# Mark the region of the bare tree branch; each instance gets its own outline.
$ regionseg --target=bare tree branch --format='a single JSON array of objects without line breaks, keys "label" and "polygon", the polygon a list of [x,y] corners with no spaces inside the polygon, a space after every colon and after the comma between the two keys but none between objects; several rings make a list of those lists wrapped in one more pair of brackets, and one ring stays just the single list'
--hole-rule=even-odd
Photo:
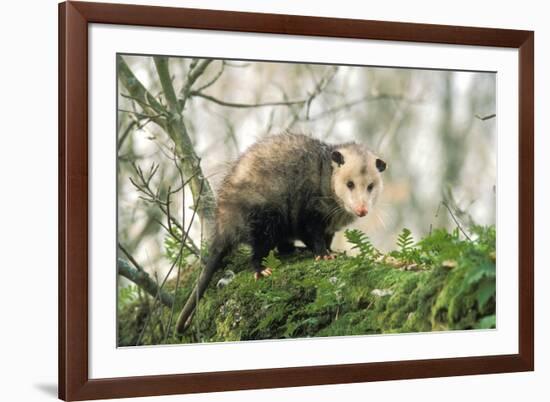
[{"label": "bare tree branch", "polygon": [[454,221],[458,228],[469,241],[471,241],[471,239],[469,235],[464,230],[452,211],[448,204],[444,201],[441,202],[441,203],[448,211],[453,220]]},{"label": "bare tree branch", "polygon": [[350,101],[344,103],[334,107],[325,110],[316,115],[312,116],[307,120],[311,121],[318,120],[343,110],[346,110],[365,102],[377,101],[386,100],[394,100],[412,103],[418,102],[416,100],[412,100],[406,99],[400,95],[381,94],[379,95],[367,95],[357,99]]},{"label": "bare tree branch", "polygon": [[204,59],[197,62],[196,66],[190,70],[188,75],[187,80],[183,88],[183,92],[184,98],[187,98],[191,88],[199,77],[203,74],[206,69],[213,61],[213,59]]},{"label": "bare tree branch", "polygon": [[136,121],[131,121],[126,128],[119,136],[117,143],[117,150],[121,150],[120,149],[126,139],[137,123]]},{"label": "bare tree branch", "polygon": [[220,69],[216,75],[208,82],[197,89],[196,91],[199,92],[204,91],[202,90],[206,89],[214,84],[220,78],[224,71],[226,63],[223,59],[222,61],[222,64]]},{"label": "bare tree branch", "polygon": [[119,241],[118,246],[119,248],[124,254],[128,259],[128,260],[132,262],[136,269],[143,272],[144,270],[137,262],[133,257],[126,249],[127,248],[123,247],[121,243]]},{"label": "bare tree branch", "polygon": [[[160,294],[176,264],[181,257],[183,251],[183,247],[180,247],[179,252],[159,287],[158,288],[158,292],[153,302],[153,305],[140,334],[136,343],[136,347],[140,344],[143,336],[149,324],[152,315],[155,310],[158,299],[159,301]],[[194,208],[192,216],[186,232],[182,240],[182,244],[186,242],[187,238],[189,237],[189,233],[195,218],[197,211],[198,205]],[[203,187],[201,186],[199,190],[199,195],[198,202],[200,203],[201,196]]]},{"label": "bare tree branch", "polygon": [[[174,141],[177,152],[180,158],[180,163],[186,177],[193,177],[190,183],[191,190],[193,195],[194,204],[200,208],[197,212],[200,218],[205,219],[208,224],[213,220],[214,212],[211,203],[202,203],[199,207],[198,200],[199,188],[203,188],[203,195],[213,198],[213,193],[200,168],[200,159],[196,154],[180,112],[180,105],[173,87],[171,77],[169,71],[169,59],[166,57],[155,56],[154,61],[169,109],[170,113],[170,121],[168,126],[170,135]],[[185,86],[191,86],[213,60],[205,60],[200,62],[191,72]]]},{"label": "bare tree branch", "polygon": [[117,258],[117,266],[118,274],[126,278],[134,283],[147,292],[150,296],[155,297],[158,295],[158,299],[165,307],[171,308],[174,304],[174,300],[173,296],[164,291],[159,288],[154,280],[141,268],[132,268],[128,262],[121,258]]},{"label": "bare tree branch", "polygon": [[164,215],[171,218],[173,223],[181,230],[183,230],[183,225],[170,215],[166,205],[166,202],[158,197],[159,189],[155,193],[150,186],[150,183],[158,168],[158,165],[153,164],[147,177],[144,174],[140,166],[134,163],[132,165],[139,181],[139,182],[130,177],[129,178],[130,183],[135,187],[137,191],[144,195],[138,197],[146,202],[152,203],[157,205]]},{"label": "bare tree branch", "polygon": [[[168,57],[153,57],[165,98],[168,104],[168,109],[152,96],[136,77],[125,62],[123,56],[118,56],[117,63],[120,81],[130,94],[130,98],[140,105],[143,110],[143,114],[149,115],[149,118],[163,129],[173,141],[182,167],[185,173],[186,177],[190,177],[198,170],[190,184],[195,206],[197,201],[199,187],[203,187],[203,198],[213,199],[213,193],[200,168],[200,159],[196,154],[181,114],[179,110],[180,106],[173,87],[168,66]],[[213,204],[204,201],[197,212],[200,218],[205,220],[208,228],[214,216]],[[211,61],[199,63],[190,74],[191,85],[199,77]]]},{"label": "bare tree branch", "polygon": [[191,91],[189,95],[192,97],[200,97],[206,99],[222,106],[238,108],[254,108],[263,107],[280,106],[284,106],[301,105],[306,103],[307,99],[298,100],[292,101],[281,101],[269,102],[251,103],[247,103],[231,102],[218,99],[210,95],[205,94],[201,92],[195,91]]},{"label": "bare tree branch", "polygon": [[[154,98],[134,75],[124,60],[122,56],[117,56],[117,67],[118,77],[124,86],[128,91],[132,99],[137,101],[146,113],[155,112],[152,114],[160,114],[164,112],[164,107]],[[157,118],[154,122],[159,122],[160,127],[165,127]]]},{"label": "bare tree branch", "polygon": [[[185,182],[183,172],[177,162],[176,158],[172,159],[178,171],[181,185],[182,216],[181,217],[182,222],[185,222]],[[185,244],[185,240],[189,238],[188,233],[189,235],[190,226],[184,238],[182,237],[180,245],[178,267],[174,295],[178,294],[181,272],[182,265],[183,247]],[[171,328],[174,315],[175,311],[175,305],[173,305],[170,312],[169,319],[164,339],[165,343],[167,339],[171,332]],[[170,194],[170,191],[167,193]]]},{"label": "bare tree branch", "polygon": [[306,120],[309,120],[310,109],[313,101],[317,96],[323,92],[323,91],[329,84],[335,76],[338,70],[338,67],[334,67],[329,69],[328,73],[324,76],[323,76],[319,82],[317,82],[314,89],[307,100],[306,105]]},{"label": "bare tree branch", "polygon": [[[160,190],[154,191],[150,185],[152,179],[158,170],[158,165],[154,164],[151,167],[147,176],[144,173],[140,166],[136,164],[132,164],[137,177],[136,180],[129,176],[129,180],[139,193],[144,194],[138,197],[148,203],[156,205],[160,211],[164,214],[170,223],[167,227],[164,223],[157,219],[154,220],[161,226],[175,239],[179,242],[182,238],[169,226],[174,225],[183,233],[183,223],[171,214],[169,207],[169,198],[165,201],[159,197]],[[197,256],[199,255],[199,250],[190,237],[188,237],[184,246],[192,253]],[[183,184],[174,190],[168,189],[168,194],[174,194],[182,190],[189,183],[190,179],[187,179]],[[174,160],[179,171],[180,169],[174,156]]]},{"label": "bare tree branch", "polygon": [[477,114],[476,113],[475,117],[480,120],[483,121],[491,119],[496,117],[496,114],[492,114],[485,116],[481,116]]}]

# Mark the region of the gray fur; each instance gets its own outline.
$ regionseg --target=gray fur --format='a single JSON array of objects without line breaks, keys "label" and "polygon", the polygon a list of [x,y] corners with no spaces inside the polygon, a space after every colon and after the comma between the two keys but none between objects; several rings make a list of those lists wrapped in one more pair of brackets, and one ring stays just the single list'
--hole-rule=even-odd
[{"label": "gray fur", "polygon": [[[253,249],[252,263],[256,272],[262,271],[261,261],[270,249],[277,247],[281,253],[283,249],[291,248],[295,240],[301,240],[317,255],[327,255],[334,233],[355,220],[352,203],[360,202],[369,207],[375,202],[382,185],[380,174],[375,167],[376,157],[363,145],[352,143],[330,145],[306,135],[285,133],[264,138],[253,145],[236,161],[223,181],[218,192],[215,233],[211,243],[210,256],[197,284],[180,315],[177,331],[182,332],[188,325],[197,301],[202,295],[216,270],[220,268],[223,258],[240,243],[249,243]],[[340,182],[344,177],[348,180],[354,179],[363,187],[356,190],[365,192],[355,194],[352,199],[349,190]],[[332,151],[341,151],[344,161],[338,164],[332,161]],[[367,183],[378,183],[375,194],[366,194]]]}]

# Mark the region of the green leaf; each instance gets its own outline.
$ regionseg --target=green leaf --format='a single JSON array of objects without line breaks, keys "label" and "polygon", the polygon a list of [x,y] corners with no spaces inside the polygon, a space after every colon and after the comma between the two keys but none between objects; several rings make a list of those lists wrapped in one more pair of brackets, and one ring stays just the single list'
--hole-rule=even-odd
[{"label": "green leaf", "polygon": [[478,329],[492,329],[496,328],[496,315],[492,314],[494,315],[487,316],[483,318],[476,324],[475,328]]},{"label": "green leaf", "polygon": [[361,231],[357,229],[350,229],[345,231],[345,236],[348,241],[353,245],[352,250],[359,250],[359,256],[362,260],[367,257],[374,258],[380,254],[380,253],[372,244],[369,238]]},{"label": "green leaf", "polygon": [[483,310],[486,304],[491,298],[495,296],[496,292],[496,285],[495,280],[491,279],[485,279],[480,285],[476,293],[476,302],[477,300],[479,310]]},{"label": "green leaf", "polygon": [[407,228],[404,228],[401,234],[398,236],[397,245],[400,249],[401,253],[405,254],[405,253],[411,249],[414,243],[414,239],[413,239],[411,231]]},{"label": "green leaf", "polygon": [[275,254],[274,250],[271,250],[268,255],[268,256],[263,259],[262,262],[264,266],[264,267],[268,267],[272,269],[272,270],[276,270],[282,266],[282,262],[275,256]]},{"label": "green leaf", "polygon": [[465,283],[468,285],[472,285],[482,280],[486,277],[491,278],[495,278],[495,265],[489,261],[485,261],[479,264],[475,269],[470,270],[469,274],[465,278]]}]

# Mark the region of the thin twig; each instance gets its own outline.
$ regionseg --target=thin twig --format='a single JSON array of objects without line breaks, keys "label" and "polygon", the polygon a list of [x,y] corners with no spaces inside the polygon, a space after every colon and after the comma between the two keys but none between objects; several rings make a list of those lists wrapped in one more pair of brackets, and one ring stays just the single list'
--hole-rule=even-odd
[{"label": "thin twig", "polygon": [[172,233],[171,215],[170,212],[170,202],[171,188],[169,185],[166,198],[167,219],[167,223],[168,227],[170,233]]},{"label": "thin twig", "polygon": [[453,213],[451,209],[445,201],[442,201],[441,204],[446,207],[453,220],[459,229],[468,240],[471,241],[471,239],[468,235],[463,229],[457,219]]},{"label": "thin twig", "polygon": [[338,67],[333,67],[335,68],[330,69],[328,73],[323,77],[321,79],[316,85],[314,90],[311,94],[307,100],[306,105],[306,120],[309,120],[309,116],[311,105],[313,101],[329,84],[335,76],[338,70]]},{"label": "thin twig", "polygon": [[200,87],[195,91],[200,92],[208,88],[214,84],[221,76],[223,74],[226,63],[222,59],[222,63],[221,68],[215,76],[208,82]]},{"label": "thin twig", "polygon": [[163,117],[163,115],[159,114],[155,115],[145,114],[147,113],[142,113],[135,111],[128,110],[119,108],[118,107],[117,111],[123,113],[133,114],[134,115],[140,119],[145,120],[143,119],[147,119],[151,120],[157,118]]},{"label": "thin twig", "polygon": [[385,100],[396,100],[413,103],[417,102],[417,100],[406,99],[399,95],[395,95],[384,94],[380,95],[367,95],[362,97],[339,105],[325,110],[316,115],[313,116],[308,119],[310,121],[318,120],[326,117],[342,110],[345,110],[358,105],[364,102],[378,101]]},{"label": "thin twig", "polygon": [[[181,186],[182,208],[182,214],[181,218],[182,222],[185,222],[185,188],[183,171],[177,162],[175,156],[173,160],[176,166],[177,170],[179,174]],[[182,256],[182,248],[185,243],[183,237],[181,240],[178,267],[177,273],[176,282],[174,293],[174,298],[176,298],[179,289],[179,285],[182,265],[181,254]],[[171,327],[173,319],[175,312],[175,303],[171,309],[166,333],[164,339],[165,343],[171,331]],[[189,233],[190,228],[189,226],[188,231]],[[188,237],[186,233],[186,238]]]},{"label": "thin twig", "polygon": [[[180,246],[179,252],[159,287],[159,291],[155,297],[152,307],[141,332],[137,340],[136,345],[137,346],[140,344],[144,334],[149,324],[152,314],[155,309],[161,292],[165,285],[167,281],[169,276],[173,270],[183,251],[183,246]],[[184,243],[189,235],[190,230],[194,220],[196,213],[198,209],[198,203],[193,210],[193,213],[188,227],[184,237],[181,242]],[[201,198],[204,180],[202,180],[200,189],[197,200],[199,203]]]},{"label": "thin twig", "polygon": [[[157,114],[153,115],[147,115],[148,117],[157,116],[161,117],[159,116],[165,117],[168,115],[165,110],[158,110],[163,106],[159,103],[158,103],[154,106],[136,97],[126,94],[121,93],[120,95],[123,97],[133,101],[140,105],[145,112],[149,110],[152,110]],[[153,95],[147,94],[147,99],[151,99]]]},{"label": "thin twig", "polygon": [[[153,57],[166,102],[167,100],[169,111],[169,121],[167,122],[168,134],[174,142],[178,157],[186,176],[191,176],[196,170],[200,170],[200,159],[196,154],[181,112],[190,90],[195,81],[202,75],[207,67],[214,60],[202,60],[196,63],[190,72],[184,85],[183,94],[184,97],[182,101],[178,100],[172,81],[169,69],[169,58],[160,56]],[[193,200],[196,205],[199,187],[203,186],[207,194],[212,193],[212,190],[208,182],[204,182],[204,178],[202,172],[190,182],[190,189],[193,196]],[[198,213],[201,219],[213,220],[214,212],[210,205],[201,205]]]},{"label": "thin twig", "polygon": [[179,103],[180,111],[184,110],[186,103],[190,96],[191,90],[192,87],[198,78],[203,74],[206,69],[213,61],[212,59],[207,59],[199,61],[198,59],[195,59],[191,65],[186,81],[181,91],[183,97]]},{"label": "thin twig", "polygon": [[[164,97],[168,103],[168,107],[162,104],[161,98],[157,99],[150,93],[134,74],[125,61],[123,56],[117,56],[117,66],[118,78],[129,95],[122,95],[132,100],[143,108],[145,112],[151,115],[162,114],[163,118],[154,118],[153,122],[159,126],[170,138],[174,143],[179,160],[187,177],[199,168],[199,159],[194,150],[192,142],[180,112],[180,103],[175,94],[169,69],[167,57],[153,57],[156,66]],[[197,61],[193,63],[195,68],[190,71],[186,85],[190,85],[198,79],[212,60]],[[214,212],[212,205],[203,203],[198,213],[200,218],[209,221],[213,220]],[[201,171],[190,183],[190,187],[195,203],[200,182],[205,178]],[[209,182],[204,182],[204,192],[207,197],[212,191]]]},{"label": "thin twig", "polygon": [[117,144],[117,151],[119,150],[131,131],[137,123],[136,121],[131,121],[128,125],[124,131],[119,137]]},{"label": "thin twig", "polygon": [[218,99],[210,95],[195,91],[191,91],[189,95],[203,98],[213,102],[222,106],[238,108],[254,108],[276,106],[288,106],[305,104],[307,101],[307,99],[291,101],[277,101],[273,102],[253,103],[245,103],[231,102]]},{"label": "thin twig", "polygon": [[132,263],[138,271],[144,272],[144,270],[137,262],[131,254],[125,249],[120,242],[118,242],[118,246],[119,248],[124,254]]},{"label": "thin twig", "polygon": [[477,114],[476,113],[475,117],[480,120],[483,121],[491,119],[496,117],[496,114],[492,114],[485,116],[481,116]]},{"label": "thin twig", "polygon": [[[191,238],[188,238],[186,244],[185,242],[184,246],[189,252],[197,257],[198,257],[200,252],[199,252],[198,248],[194,243]],[[180,241],[181,243],[181,237],[178,236],[175,232],[171,232],[168,228],[164,223],[157,219],[153,220],[160,225],[170,236],[179,243]]]},{"label": "thin twig", "polygon": [[[136,164],[132,164],[133,167],[139,179],[140,183],[138,183],[131,177],[129,177],[129,180],[134,187],[141,193],[146,197],[139,196],[141,199],[147,202],[153,203],[157,205],[160,210],[167,216],[171,216],[170,215],[167,210],[165,201],[160,199],[153,191],[150,186],[151,179],[156,173],[158,168],[151,170],[149,177],[145,177],[141,168]],[[172,223],[178,227],[178,229],[183,230],[183,225],[174,218],[172,216]]]},{"label": "thin twig", "polygon": [[189,72],[186,83],[185,88],[188,90],[192,87],[197,79],[203,74],[206,69],[214,60],[212,59],[203,59],[197,63],[197,66]]},{"label": "thin twig", "polygon": [[160,291],[156,283],[149,275],[149,274],[141,269],[135,269],[131,267],[127,261],[121,258],[117,258],[117,270],[118,274],[128,279],[137,285],[151,296],[159,295],[159,299],[162,304],[169,308],[172,308],[174,304],[174,298],[166,292]]}]

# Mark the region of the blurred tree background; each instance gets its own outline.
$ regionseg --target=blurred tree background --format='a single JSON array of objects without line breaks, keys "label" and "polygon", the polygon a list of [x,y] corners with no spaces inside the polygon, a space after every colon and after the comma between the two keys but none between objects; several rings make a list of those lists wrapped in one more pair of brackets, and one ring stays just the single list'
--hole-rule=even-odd
[{"label": "blurred tree background", "polygon": [[[119,274],[138,283],[160,302],[170,306],[170,296],[157,289],[177,276],[176,287],[183,267],[200,261],[212,222],[215,191],[232,161],[259,138],[286,130],[307,133],[331,144],[354,140],[366,144],[389,164],[384,176],[385,190],[374,211],[353,225],[368,235],[373,245],[381,251],[390,251],[403,227],[409,228],[417,240],[439,228],[453,230],[458,227],[466,239],[473,225],[494,225],[496,206],[496,77],[494,73],[304,64],[122,55],[118,57],[118,206]],[[346,238],[341,234],[335,238],[333,249],[350,249]]]}]

